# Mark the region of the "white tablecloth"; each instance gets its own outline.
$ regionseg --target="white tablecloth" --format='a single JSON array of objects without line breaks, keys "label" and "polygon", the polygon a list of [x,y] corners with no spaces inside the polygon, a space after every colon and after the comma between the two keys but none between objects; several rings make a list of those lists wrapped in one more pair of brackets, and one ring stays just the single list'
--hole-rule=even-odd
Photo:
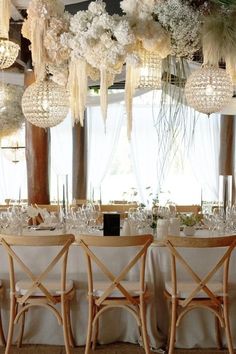
[{"label": "white tablecloth", "polygon": [[[151,346],[156,349],[164,347],[167,335],[168,321],[167,305],[163,295],[164,283],[164,277],[169,271],[166,249],[153,246],[151,246],[148,253],[147,262],[147,279],[149,288],[152,292],[152,296],[147,307],[147,325]],[[72,326],[77,346],[85,344],[87,324],[87,297],[86,299],[87,287],[86,266],[83,253],[79,246],[73,245],[70,250],[68,262],[68,277],[74,281],[76,289],[76,296],[72,303]],[[215,347],[214,323],[214,319],[212,315],[201,310],[197,310],[186,317],[177,332],[177,339],[176,346],[181,347]],[[50,312],[41,308],[33,309],[27,313],[24,341],[26,343],[52,344],[63,345],[63,339],[62,330],[58,325],[57,321]],[[124,341],[136,343],[140,340],[136,323],[127,311],[113,310],[111,312],[105,313],[101,321],[101,329],[98,340],[102,343],[107,343],[115,341]],[[116,257],[114,249],[109,252],[99,251],[102,257],[106,258],[107,262],[110,266],[111,270],[118,271],[124,266],[125,260],[130,259],[132,255],[132,250],[123,251],[122,257]],[[33,261],[32,270],[37,270],[44,261],[47,261],[52,251],[48,248],[39,259],[37,252],[29,247],[24,247],[19,251],[29,262]],[[3,281],[5,288],[9,289],[7,256],[0,246],[0,277]],[[230,308],[231,315],[233,340],[236,347],[236,292],[232,289],[230,300],[231,303]],[[6,290],[2,303],[4,328],[7,329],[9,310],[9,291]],[[205,269],[205,265],[209,258],[209,254],[205,254],[201,251],[201,257],[191,254],[190,250],[186,250],[189,257],[195,258],[199,268]],[[236,257],[234,253],[231,264],[232,266],[231,281],[236,284],[236,269],[235,265]],[[137,280],[138,271],[134,269],[130,275],[130,280]],[[54,274],[59,274],[59,270],[55,269]],[[36,235],[41,235],[38,230]]]}]

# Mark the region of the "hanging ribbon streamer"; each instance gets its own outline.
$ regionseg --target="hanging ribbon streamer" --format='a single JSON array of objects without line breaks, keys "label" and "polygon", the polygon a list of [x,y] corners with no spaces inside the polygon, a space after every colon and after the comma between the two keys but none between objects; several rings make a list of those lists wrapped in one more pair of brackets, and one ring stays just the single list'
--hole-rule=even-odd
[{"label": "hanging ribbon streamer", "polygon": [[46,74],[46,69],[45,65],[46,61],[46,54],[44,44],[44,39],[47,28],[47,21],[41,18],[35,18],[32,20],[31,29],[31,43],[32,61],[34,66],[34,70],[36,78],[36,80],[43,80]]},{"label": "hanging ribbon streamer", "polygon": [[8,0],[0,0],[0,38],[3,39],[8,39],[9,28],[10,12],[10,1]]},{"label": "hanging ribbon streamer", "polygon": [[108,96],[108,74],[106,69],[101,69],[100,72],[100,102],[102,115],[104,120],[104,125],[106,122],[107,114]]},{"label": "hanging ribbon streamer", "polygon": [[70,96],[70,104],[72,115],[72,117],[76,123],[78,120],[83,127],[84,116],[84,112],[86,107],[87,99],[88,76],[87,75],[87,66],[86,61],[79,59],[75,59],[70,62],[69,72],[68,85],[69,92]]},{"label": "hanging ribbon streamer", "polygon": [[125,94],[125,100],[127,116],[127,132],[128,140],[132,139],[131,138],[132,126],[132,112],[133,96],[135,92],[135,88],[137,87],[139,80],[140,77],[139,70],[133,66],[127,63],[126,66],[126,73]]}]

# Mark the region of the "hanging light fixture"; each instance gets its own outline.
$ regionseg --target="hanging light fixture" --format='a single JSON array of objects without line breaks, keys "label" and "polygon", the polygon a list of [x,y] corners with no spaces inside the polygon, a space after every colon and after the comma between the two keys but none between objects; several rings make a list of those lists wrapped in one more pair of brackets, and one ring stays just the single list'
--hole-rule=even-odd
[{"label": "hanging light fixture", "polygon": [[55,126],[60,123],[64,120],[68,112],[69,108],[69,101],[68,94],[64,87],[59,85],[54,82],[49,78],[42,81],[36,82],[29,86],[25,91],[22,98],[22,109],[26,120],[36,126],[43,128],[47,128]]},{"label": "hanging light fixture", "polygon": [[15,61],[18,55],[19,49],[19,45],[6,39],[0,39],[0,70],[5,69],[11,66]]},{"label": "hanging light fixture", "polygon": [[210,115],[211,113],[218,112],[229,102],[232,96],[233,91],[233,87],[231,79],[228,73],[223,69],[217,67],[204,65],[199,69],[193,72],[188,79],[185,86],[185,93],[188,104],[196,110],[203,113]]},{"label": "hanging light fixture", "polygon": [[9,0],[0,0],[0,70],[5,69],[11,66],[15,61],[17,57],[20,47],[15,43],[8,40],[9,27],[10,13],[10,4]]},{"label": "hanging light fixture", "polygon": [[139,69],[139,78],[138,87],[145,88],[160,89],[161,87],[162,69],[162,60],[158,53],[154,51],[148,51],[142,47],[140,47],[139,52],[139,56],[141,60],[141,65]]}]

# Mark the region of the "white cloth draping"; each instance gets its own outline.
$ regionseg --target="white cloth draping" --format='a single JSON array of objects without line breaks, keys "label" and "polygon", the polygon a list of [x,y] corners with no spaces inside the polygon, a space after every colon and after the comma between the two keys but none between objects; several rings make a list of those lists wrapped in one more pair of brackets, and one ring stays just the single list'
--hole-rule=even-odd
[{"label": "white cloth draping", "polygon": [[57,201],[60,196],[62,201],[62,184],[65,183],[65,176],[67,176],[68,186],[68,193],[70,197],[72,194],[72,156],[72,122],[70,112],[64,121],[58,125],[50,129],[51,139],[51,167],[50,190],[50,194],[51,200],[55,200]]},{"label": "white cloth draping", "polygon": [[101,111],[100,107],[87,107],[87,113],[88,145],[88,175],[87,184],[90,191],[95,188],[101,188],[101,184],[107,173],[111,163],[117,147],[117,143],[119,138],[124,115],[124,104],[113,104],[108,106],[107,120],[104,122],[101,115]]},{"label": "white cloth draping", "polygon": [[0,149],[0,198],[3,202],[6,198],[10,198],[14,200],[18,200],[20,195],[21,198],[25,198],[27,195],[27,179],[26,162],[25,160],[14,163],[4,156],[4,150]]},{"label": "white cloth draping", "polygon": [[219,163],[220,141],[220,115],[215,114],[208,118],[205,114],[200,114],[196,122],[195,130],[193,138],[193,142],[191,146],[189,151],[188,158],[190,162],[192,170],[196,178],[200,184],[202,188],[202,194],[203,200],[209,200],[214,201],[218,200],[219,182]]},{"label": "white cloth draping", "polygon": [[[133,126],[131,140],[131,157],[138,186],[138,190],[141,201],[146,204],[149,198],[150,191],[157,191],[158,180],[157,159],[161,160],[163,156],[157,155],[158,149],[158,136],[155,127],[155,122],[153,116],[153,109],[158,110],[158,105],[154,109],[151,104],[145,103],[145,96],[143,96],[143,101],[139,102],[134,100],[133,111]],[[151,93],[148,93],[148,100],[150,99]]]}]

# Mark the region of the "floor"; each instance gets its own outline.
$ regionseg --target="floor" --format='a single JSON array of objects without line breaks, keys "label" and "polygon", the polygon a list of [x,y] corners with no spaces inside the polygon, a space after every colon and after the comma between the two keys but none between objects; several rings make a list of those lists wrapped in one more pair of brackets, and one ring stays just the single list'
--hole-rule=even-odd
[{"label": "floor", "polygon": [[[98,346],[95,352],[91,351],[91,353],[104,354],[144,354],[144,350],[137,345],[120,343],[108,345],[102,346]],[[28,345],[30,346],[23,345],[23,347],[19,349],[15,347],[12,347],[11,354],[65,354],[64,347],[58,346]],[[188,349],[176,349],[174,354],[227,354],[228,352],[227,350],[223,350],[209,349],[206,350],[202,349],[196,349],[192,350]],[[77,347],[72,350],[72,354],[84,354],[84,347]],[[4,354],[4,349],[2,346],[0,349],[0,354]],[[161,353],[159,352],[151,352],[154,353]]]}]

